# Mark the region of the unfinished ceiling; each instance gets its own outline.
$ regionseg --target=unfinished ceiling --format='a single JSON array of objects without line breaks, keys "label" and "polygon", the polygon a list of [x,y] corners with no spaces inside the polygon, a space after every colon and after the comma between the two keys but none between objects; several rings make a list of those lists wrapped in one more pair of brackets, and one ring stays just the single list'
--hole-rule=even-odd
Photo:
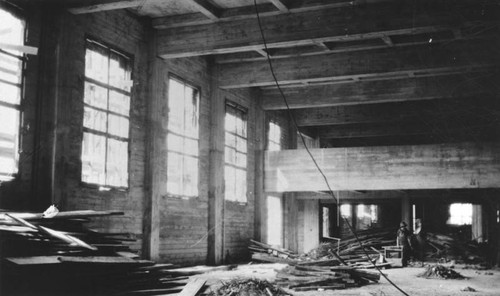
[{"label": "unfinished ceiling", "polygon": [[[271,58],[277,79],[302,131],[311,136],[320,138],[322,147],[433,143],[498,139],[500,107],[496,99],[499,92],[499,1],[401,1],[379,0],[348,1],[306,0],[259,0],[255,8],[253,0],[193,0],[185,1],[165,0],[129,0],[86,3],[73,3],[70,11],[76,14],[118,9],[128,9],[137,15],[150,17],[157,32],[157,55],[165,59],[210,55],[220,71],[219,86],[225,89],[260,88],[263,99],[263,109],[270,111],[286,110],[286,105],[269,68],[267,54]],[[256,7],[260,14],[262,30],[266,40],[264,44],[256,14]]]}]

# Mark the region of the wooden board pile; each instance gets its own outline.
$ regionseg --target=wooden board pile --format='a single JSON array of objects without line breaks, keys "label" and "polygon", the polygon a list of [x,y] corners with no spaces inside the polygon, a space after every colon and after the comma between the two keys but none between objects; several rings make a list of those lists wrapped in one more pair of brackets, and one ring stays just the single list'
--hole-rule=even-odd
[{"label": "wooden board pile", "polygon": [[137,254],[129,246],[137,241],[128,234],[118,233],[100,233],[86,228],[84,224],[94,217],[104,217],[124,214],[116,211],[74,211],[58,213],[54,218],[43,218],[41,214],[4,212],[0,213],[0,295],[7,295],[162,295],[181,292],[185,288],[189,288],[187,277],[178,275],[173,264],[156,264],[151,261],[139,260]]},{"label": "wooden board pile", "polygon": [[450,279],[464,279],[464,277],[459,273],[455,271],[454,270],[441,265],[429,265],[431,266],[427,266],[426,270],[422,273],[418,275],[419,277],[428,278]]},{"label": "wooden board pile", "polygon": [[380,279],[380,274],[348,266],[325,266],[305,264],[298,264],[294,266],[289,266],[277,273],[277,282],[279,286],[289,288],[295,291],[328,290],[339,289],[343,289],[351,287],[356,287],[367,284],[371,282],[378,282]]},{"label": "wooden board pile", "polygon": [[455,262],[486,265],[486,256],[481,250],[477,243],[469,242],[465,242],[462,240],[447,235],[436,233],[428,233],[426,237],[428,248],[427,257],[437,259],[443,259],[446,261],[454,260]]},{"label": "wooden board pile", "polygon": [[300,261],[299,255],[289,250],[281,248],[274,247],[270,245],[260,242],[254,240],[250,240],[249,248],[252,253],[252,260],[256,261],[272,263],[283,263],[293,265]]}]

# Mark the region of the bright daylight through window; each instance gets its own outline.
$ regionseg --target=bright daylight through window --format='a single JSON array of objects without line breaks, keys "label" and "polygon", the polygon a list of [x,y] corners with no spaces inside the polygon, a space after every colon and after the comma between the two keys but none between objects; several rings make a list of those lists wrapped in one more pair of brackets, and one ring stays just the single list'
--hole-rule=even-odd
[{"label": "bright daylight through window", "polygon": [[128,154],[130,114],[131,88],[131,63],[130,58],[94,41],[87,40],[86,49],[84,107],[82,155],[82,181],[86,183],[123,188],[128,187]]},{"label": "bright daylight through window", "polygon": [[[0,49],[0,181],[7,181],[13,179],[18,172],[19,158],[19,136],[21,112],[21,103],[22,95],[24,56],[22,52],[16,50],[4,49]],[[0,8],[0,30],[1,34],[0,39],[2,43],[8,44],[14,46],[24,46],[25,22],[13,14]]]},{"label": "bright daylight through window", "polygon": [[246,193],[247,189],[247,112],[244,108],[228,102],[226,105],[225,126],[225,199],[230,201],[245,202],[247,201]]},{"label": "bright daylight through window", "polygon": [[199,109],[200,91],[196,88],[178,79],[170,77],[168,87],[168,108],[169,106],[168,121],[167,150],[168,150],[167,163],[167,190],[169,194],[185,197],[192,197],[198,195],[198,175],[199,153]]}]

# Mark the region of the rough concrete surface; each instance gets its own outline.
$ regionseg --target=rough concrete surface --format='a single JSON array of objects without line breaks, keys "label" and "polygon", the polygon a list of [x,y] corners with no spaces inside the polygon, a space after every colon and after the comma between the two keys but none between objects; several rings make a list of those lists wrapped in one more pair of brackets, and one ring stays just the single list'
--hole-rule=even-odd
[{"label": "rough concrete surface", "polygon": [[[500,295],[500,270],[496,269],[488,270],[458,269],[455,270],[467,278],[460,280],[424,279],[416,276],[426,270],[422,267],[412,267],[410,268],[396,268],[383,270],[390,280],[392,281],[402,289],[409,295],[421,296],[446,295],[480,296],[487,295],[496,296]],[[240,265],[236,269],[229,271],[217,271],[195,276],[197,278],[202,278],[207,280],[207,284],[211,286],[216,286],[222,282],[236,278],[248,278],[265,279],[269,281],[275,281],[276,269],[282,269],[285,265],[281,264],[250,264],[248,265]],[[386,280],[382,278],[380,282],[371,284],[357,288],[352,288],[340,290],[300,292],[287,291],[294,295],[303,296],[326,296],[330,295],[351,296],[357,295],[366,296],[376,296],[405,295],[397,290]],[[477,291],[461,291],[468,287]]]}]

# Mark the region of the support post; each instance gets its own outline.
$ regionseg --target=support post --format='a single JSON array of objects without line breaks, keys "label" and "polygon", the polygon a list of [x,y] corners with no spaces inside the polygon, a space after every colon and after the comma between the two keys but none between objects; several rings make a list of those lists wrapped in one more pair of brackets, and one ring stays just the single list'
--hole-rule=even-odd
[{"label": "support post", "polygon": [[214,265],[221,265],[224,261],[224,202],[224,165],[225,131],[224,127],[225,113],[225,104],[224,97],[221,93],[218,87],[219,83],[218,78],[218,66],[212,64],[211,99],[210,155],[209,203],[209,214],[208,259],[208,263]]}]

